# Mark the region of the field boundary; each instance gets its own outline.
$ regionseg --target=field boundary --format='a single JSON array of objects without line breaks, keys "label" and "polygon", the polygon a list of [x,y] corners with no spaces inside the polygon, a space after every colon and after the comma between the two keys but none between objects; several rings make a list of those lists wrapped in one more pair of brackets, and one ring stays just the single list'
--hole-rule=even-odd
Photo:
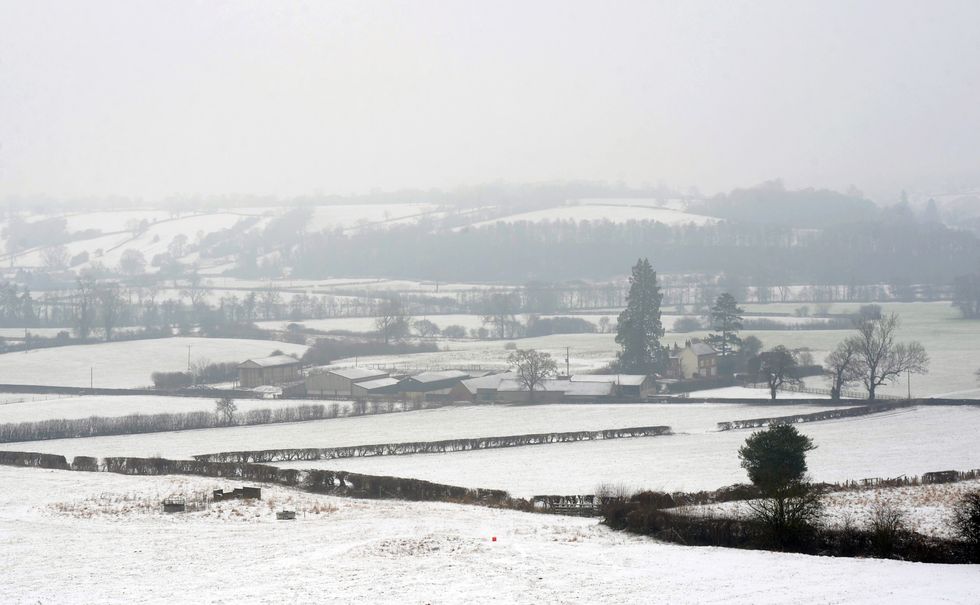
[{"label": "field boundary", "polygon": [[260,463],[280,461],[309,461],[359,457],[442,453],[561,443],[668,435],[672,433],[670,426],[646,426],[601,430],[529,434],[429,441],[359,445],[326,448],[287,448],[247,451],[233,451],[194,455],[194,459],[201,462],[238,463]]},{"label": "field boundary", "polygon": [[786,425],[862,416],[887,412],[897,409],[915,407],[912,402],[890,402],[846,408],[841,408],[816,412],[765,418],[759,418],[730,421],[718,422],[716,427],[720,431],[724,431],[780,425]]}]

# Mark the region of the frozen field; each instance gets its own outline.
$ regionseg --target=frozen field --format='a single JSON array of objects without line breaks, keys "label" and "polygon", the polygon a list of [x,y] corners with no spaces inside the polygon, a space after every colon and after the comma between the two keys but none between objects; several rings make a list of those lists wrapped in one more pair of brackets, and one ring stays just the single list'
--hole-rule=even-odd
[{"label": "frozen field", "polygon": [[607,429],[637,426],[668,425],[678,432],[702,432],[714,430],[716,422],[741,418],[752,418],[764,415],[814,411],[828,408],[809,406],[750,406],[733,404],[611,404],[605,405],[481,406],[451,406],[434,409],[296,423],[188,431],[0,444],[0,449],[50,452],[72,456],[78,455],[109,456],[142,456],[159,455],[171,458],[187,458],[193,455],[229,450],[321,447],[523,434]]},{"label": "frozen field", "polygon": [[[468,602],[539,603],[596,603],[664,601],[674,603],[881,603],[976,603],[980,598],[975,566],[932,565],[678,546],[614,532],[589,519],[530,514],[459,505],[340,499],[264,485],[262,503],[222,502],[203,512],[166,516],[149,507],[167,494],[191,494],[229,485],[219,480],[188,477],[141,477],[0,467],[0,539],[5,555],[0,561],[0,603],[19,603],[344,602],[451,603]],[[289,506],[300,514],[295,522],[274,522],[274,510]]]},{"label": "frozen field", "polygon": [[[867,528],[871,519],[871,511],[876,504],[883,504],[897,508],[902,513],[909,528],[922,534],[943,537],[955,537],[956,533],[950,523],[953,507],[962,496],[968,492],[980,489],[980,479],[953,483],[897,487],[871,488],[858,490],[834,492],[825,495],[823,499],[824,510],[821,522],[828,527],[841,527],[848,523],[857,528]],[[743,502],[729,502],[702,506],[694,506],[683,509],[693,514],[709,513],[727,517],[745,518],[752,514],[749,506]]]},{"label": "frozen field", "polygon": [[187,369],[189,352],[191,361],[206,360],[213,362],[240,362],[253,357],[265,357],[277,349],[289,354],[303,355],[306,346],[265,340],[225,339],[184,337],[67,346],[12,353],[0,354],[0,383],[90,387],[90,372],[94,388],[134,388],[152,385],[151,374],[155,371],[182,371]]},{"label": "frozen field", "polygon": [[[50,419],[75,418],[86,418],[92,416],[122,416],[132,414],[182,413],[215,410],[215,397],[124,396],[90,396],[72,397],[50,395],[0,394],[0,423],[34,421]],[[348,401],[301,400],[279,399],[274,400],[258,399],[236,399],[237,410],[243,413],[253,409],[291,407],[314,404],[337,405],[346,410],[352,403]]]},{"label": "frozen field", "polygon": [[[283,465],[331,468],[371,474],[405,476],[465,486],[505,489],[516,495],[593,493],[600,484],[622,484],[634,489],[695,491],[748,481],[736,453],[752,431],[737,430],[722,432],[698,432],[660,437],[560,444],[533,447],[436,454],[343,459]],[[935,470],[980,468],[980,449],[976,446],[980,428],[980,407],[919,407],[885,414],[797,425],[800,430],[811,437],[818,448],[807,455],[810,472],[815,480],[832,482],[853,479],[915,475]]]}]

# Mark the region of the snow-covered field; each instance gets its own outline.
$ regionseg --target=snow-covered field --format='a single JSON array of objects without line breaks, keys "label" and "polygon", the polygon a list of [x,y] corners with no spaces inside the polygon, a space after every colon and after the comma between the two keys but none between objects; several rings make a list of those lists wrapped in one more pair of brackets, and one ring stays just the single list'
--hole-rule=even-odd
[{"label": "snow-covered field", "polygon": [[[462,602],[553,603],[589,602],[754,603],[816,602],[825,603],[977,603],[980,597],[975,566],[931,565],[678,546],[611,531],[591,519],[541,515],[450,504],[352,500],[302,493],[285,488],[264,486],[262,503],[221,502],[202,512],[166,515],[148,507],[166,495],[196,493],[235,485],[221,480],[185,477],[141,477],[0,467],[0,541],[5,555],[0,559],[0,603],[22,603],[339,602],[458,603]],[[273,513],[284,506],[298,511],[297,521],[276,522]]]},{"label": "snow-covered field", "polygon": [[719,222],[717,218],[689,213],[674,209],[641,205],[632,206],[617,204],[589,203],[591,204],[569,205],[515,214],[491,220],[474,223],[473,228],[502,223],[565,221],[585,222],[592,221],[609,221],[615,223],[625,223],[631,221],[652,221],[672,226],[691,224],[699,226]]},{"label": "snow-covered field", "polygon": [[[570,405],[515,406],[468,405],[297,423],[211,429],[190,431],[0,444],[0,449],[50,452],[67,455],[123,456],[142,456],[159,455],[171,458],[187,458],[193,455],[220,451],[268,449],[295,447],[321,447],[413,441],[423,441],[535,433],[592,430],[654,425],[667,425],[679,432],[711,432],[718,421],[752,418],[762,415],[814,411],[828,408],[812,406],[758,406],[731,404],[634,404]],[[280,402],[265,401],[266,407],[273,407]],[[208,405],[211,401],[204,399],[201,404]]]},{"label": "snow-covered field", "polygon": [[[752,431],[736,430],[721,432],[696,432],[661,437],[558,444],[532,447],[437,454],[341,459],[288,465],[304,467],[316,466],[371,474],[405,476],[466,486],[505,489],[516,495],[591,493],[601,484],[622,484],[629,488],[694,491],[748,481],[736,453]],[[905,409],[886,414],[802,424],[797,428],[811,437],[818,448],[807,455],[810,472],[815,480],[832,482],[864,478],[916,475],[935,470],[980,468],[980,449],[975,445],[980,431],[980,407],[928,407]]]},{"label": "snow-covered field", "polygon": [[[980,489],[980,479],[955,483],[894,487],[867,488],[858,490],[831,492],[823,497],[824,510],[820,522],[829,527],[839,528],[847,524],[859,528],[867,528],[871,520],[872,511],[876,505],[884,505],[898,510],[907,527],[922,534],[943,537],[955,537],[956,533],[950,524],[953,507],[965,493]],[[726,517],[744,518],[750,515],[751,511],[747,503],[735,501],[708,505],[685,507],[684,511],[693,514],[708,514]]]},{"label": "snow-covered field", "polygon": [[[769,398],[771,395],[768,389],[760,388],[734,387],[725,387],[723,388],[695,391],[688,393],[688,397],[695,399],[703,398],[722,399],[757,398]],[[779,400],[788,399],[829,399],[828,395],[819,395],[799,392],[785,391],[779,391],[777,397]]]},{"label": "snow-covered field", "polygon": [[[132,414],[182,413],[215,410],[215,398],[206,397],[138,396],[90,396],[70,397],[54,395],[4,394],[0,395],[0,423],[33,421],[68,418],[86,418],[92,416],[122,416]],[[272,400],[258,399],[239,399],[234,401],[239,412],[244,413],[250,410],[266,408],[273,409],[313,404],[338,405],[340,410],[347,410],[352,405],[350,401],[299,400],[281,399]]]},{"label": "snow-covered field", "polygon": [[151,374],[155,371],[186,371],[189,353],[191,363],[203,360],[214,362],[240,362],[250,358],[267,356],[277,349],[289,354],[301,355],[307,350],[305,346],[266,340],[224,339],[184,337],[67,346],[4,354],[0,355],[0,383],[85,387],[90,387],[90,377],[95,388],[134,388],[152,385]]}]

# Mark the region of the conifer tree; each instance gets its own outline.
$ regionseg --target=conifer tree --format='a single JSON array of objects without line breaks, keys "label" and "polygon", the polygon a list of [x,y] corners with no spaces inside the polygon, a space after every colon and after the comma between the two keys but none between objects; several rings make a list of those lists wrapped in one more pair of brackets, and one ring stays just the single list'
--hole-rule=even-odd
[{"label": "conifer tree", "polygon": [[721,358],[720,363],[720,369],[725,373],[730,373],[733,369],[730,359],[741,346],[741,339],[738,334],[742,327],[742,315],[745,311],[738,306],[736,301],[730,293],[724,293],[719,295],[710,312],[711,328],[719,332],[708,334],[707,342],[718,351]]},{"label": "conifer tree", "polygon": [[616,342],[623,348],[618,357],[620,370],[625,372],[648,373],[660,369],[664,356],[660,341],[664,334],[660,308],[663,296],[657,283],[657,277],[648,260],[643,257],[633,266],[626,307],[620,314],[618,318]]}]

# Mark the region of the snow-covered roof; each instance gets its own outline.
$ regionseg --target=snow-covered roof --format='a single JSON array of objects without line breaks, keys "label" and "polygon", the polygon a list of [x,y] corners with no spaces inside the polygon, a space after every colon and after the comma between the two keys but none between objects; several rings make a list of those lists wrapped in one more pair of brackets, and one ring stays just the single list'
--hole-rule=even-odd
[{"label": "snow-covered roof", "polygon": [[600,382],[616,384],[624,386],[641,386],[647,379],[647,375],[623,374],[581,374],[571,376],[571,382]]},{"label": "snow-covered roof", "polygon": [[377,379],[364,381],[356,383],[356,386],[369,390],[387,388],[400,383],[397,379],[385,377]]},{"label": "snow-covered roof", "polygon": [[353,368],[348,368],[330,369],[325,372],[356,382],[388,377],[388,372],[372,369],[355,367]]},{"label": "snow-covered roof", "polygon": [[275,367],[300,364],[300,361],[288,355],[277,355],[273,356],[247,360],[239,365],[239,367],[250,368],[262,368]]},{"label": "snow-covered roof", "polygon": [[[536,385],[535,389],[540,391],[559,392],[569,395],[580,396],[610,396],[613,392],[614,384],[606,382],[574,382],[562,379],[547,379]],[[506,379],[501,381],[498,387],[498,392],[522,392],[527,390],[519,380],[513,379]]]},{"label": "snow-covered roof", "polygon": [[411,377],[414,380],[420,383],[429,383],[455,379],[465,379],[471,377],[468,373],[456,370],[447,370],[443,371],[429,371],[421,373]]},{"label": "snow-covered roof", "polygon": [[503,372],[464,380],[460,383],[471,393],[475,393],[481,389],[497,389],[501,381],[508,379],[515,379],[517,375],[513,372]]}]

